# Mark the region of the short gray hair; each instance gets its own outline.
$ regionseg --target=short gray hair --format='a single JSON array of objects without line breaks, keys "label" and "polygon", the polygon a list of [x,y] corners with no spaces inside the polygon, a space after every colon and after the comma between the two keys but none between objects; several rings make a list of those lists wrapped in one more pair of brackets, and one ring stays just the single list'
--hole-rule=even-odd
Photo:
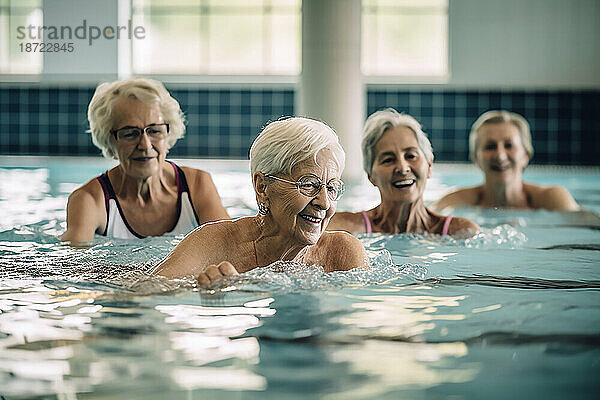
[{"label": "short gray hair", "polygon": [[339,142],[338,137],[332,128],[322,122],[307,118],[299,117],[292,117],[269,123],[262,131],[254,141],[250,149],[250,169],[253,176],[256,171],[273,175],[282,173],[287,175],[291,175],[293,168],[299,163],[311,157],[315,159],[319,151],[326,148],[331,150],[338,165],[340,174],[343,170],[345,165],[345,154]]},{"label": "short gray hair", "polygon": [[169,133],[167,137],[167,145],[169,150],[185,132],[184,117],[179,104],[169,93],[161,82],[155,80],[142,78],[133,78],[119,81],[102,83],[97,87],[88,107],[88,119],[93,143],[102,150],[103,155],[108,158],[118,159],[114,140],[110,139],[114,121],[114,106],[120,100],[126,98],[134,98],[146,104],[158,103],[164,121],[169,124]]},{"label": "short gray hair", "polygon": [[485,125],[490,124],[509,123],[514,125],[518,129],[523,146],[530,159],[533,157],[534,150],[533,150],[530,127],[526,119],[522,116],[516,113],[503,110],[492,110],[484,113],[473,123],[469,137],[469,155],[472,161],[476,161],[477,146],[480,129]]},{"label": "short gray hair", "polygon": [[434,158],[431,144],[425,133],[424,133],[420,124],[415,118],[407,114],[402,114],[392,108],[388,108],[375,112],[368,117],[363,130],[362,148],[363,160],[363,168],[368,175],[371,174],[374,157],[374,149],[377,143],[388,129],[400,126],[404,126],[410,129],[414,132],[417,142],[427,161],[431,164]]}]

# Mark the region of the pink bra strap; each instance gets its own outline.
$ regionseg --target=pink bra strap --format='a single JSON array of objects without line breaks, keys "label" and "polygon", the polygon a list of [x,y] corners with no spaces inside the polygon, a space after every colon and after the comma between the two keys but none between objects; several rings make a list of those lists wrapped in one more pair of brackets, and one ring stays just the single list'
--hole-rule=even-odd
[{"label": "pink bra strap", "polygon": [[361,211],[363,217],[365,221],[366,233],[372,233],[372,228],[371,223],[366,211]]},{"label": "pink bra strap", "polygon": [[442,235],[447,235],[448,233],[449,228],[451,221],[453,217],[451,216],[447,216],[444,222],[443,228],[442,231]]}]

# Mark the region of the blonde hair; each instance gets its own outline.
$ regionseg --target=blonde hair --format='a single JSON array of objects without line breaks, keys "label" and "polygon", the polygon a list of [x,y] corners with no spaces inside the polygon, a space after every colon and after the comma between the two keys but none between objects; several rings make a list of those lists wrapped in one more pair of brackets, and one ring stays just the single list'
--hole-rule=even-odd
[{"label": "blonde hair", "polygon": [[534,150],[533,150],[530,127],[526,119],[519,114],[503,110],[492,110],[484,113],[473,123],[469,137],[469,156],[474,163],[476,160],[477,147],[480,129],[485,125],[491,124],[508,123],[512,124],[518,129],[523,146],[530,160],[533,156]]},{"label": "blonde hair", "polygon": [[88,119],[93,143],[102,150],[103,155],[108,158],[118,159],[115,146],[115,142],[112,138],[111,130],[113,129],[115,105],[119,100],[126,98],[134,98],[146,104],[158,103],[164,121],[169,124],[169,133],[167,137],[167,145],[169,150],[185,133],[184,117],[179,104],[169,93],[161,82],[155,80],[142,78],[129,79],[99,84],[88,106]]}]

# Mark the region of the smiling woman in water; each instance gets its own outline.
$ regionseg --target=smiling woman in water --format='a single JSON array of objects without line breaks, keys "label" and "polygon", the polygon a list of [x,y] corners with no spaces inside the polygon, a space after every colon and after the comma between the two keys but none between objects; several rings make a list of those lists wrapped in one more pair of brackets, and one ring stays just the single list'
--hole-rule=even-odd
[{"label": "smiling woman in water", "polygon": [[462,235],[469,236],[478,231],[479,227],[475,223],[463,218],[445,217],[432,211],[424,205],[423,196],[427,180],[431,174],[433,162],[433,155],[431,145],[418,122],[412,117],[390,108],[372,114],[367,120],[364,128],[362,146],[364,168],[371,183],[379,189],[382,202],[373,209],[359,212],[339,212],[333,217],[328,229],[335,230],[343,230],[353,233],[368,233],[375,232],[392,234],[397,233],[429,233],[445,235]]},{"label": "smiling woman in water", "polygon": [[229,218],[208,172],[192,168],[180,167],[165,159],[169,150],[184,133],[183,115],[178,102],[171,96],[160,82],[147,79],[131,79],[99,85],[89,105],[88,116],[93,141],[106,157],[119,160],[119,165],[90,181],[69,196],[67,208],[67,229],[60,239],[74,245],[91,244],[95,233],[116,238],[140,238],[166,234],[185,234],[201,224],[206,222]]},{"label": "smiling woman in water", "polygon": [[484,112],[473,124],[469,139],[470,157],[485,176],[485,181],[482,185],[458,190],[441,198],[434,207],[439,210],[448,210],[462,206],[476,206],[488,208],[494,207],[528,209],[544,209],[556,211],[576,211],[580,208],[567,190],[560,186],[544,186],[527,183],[522,180],[522,174],[533,155],[533,150],[529,125],[523,117],[516,113],[501,110]]},{"label": "smiling woman in water", "polygon": [[156,269],[155,273],[169,278],[190,277],[197,280],[199,285],[208,286],[225,276],[238,274],[282,260],[321,266],[328,272],[367,266],[366,254],[360,240],[344,232],[324,232],[336,208],[337,202],[344,192],[344,185],[340,178],[345,164],[345,154],[334,131],[323,123],[307,118],[289,118],[270,123],[255,140],[250,150],[250,169],[259,212],[256,216],[207,224],[195,230],[180,242],[168,257]]}]

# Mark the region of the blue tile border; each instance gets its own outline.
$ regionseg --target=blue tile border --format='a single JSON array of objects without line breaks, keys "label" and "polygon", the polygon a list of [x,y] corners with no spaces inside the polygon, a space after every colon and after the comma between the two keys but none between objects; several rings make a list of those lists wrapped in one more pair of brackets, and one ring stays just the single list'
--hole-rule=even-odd
[{"label": "blue tile border", "polygon": [[[399,111],[409,113],[421,122],[432,143],[437,161],[468,161],[468,131],[473,122],[484,110],[504,108],[522,114],[531,123],[535,152],[533,164],[588,165],[600,165],[597,155],[600,149],[600,90],[475,90],[367,88],[367,114],[386,107],[394,107]],[[265,124],[280,117],[294,115],[294,89],[185,89],[175,88],[170,91],[180,103],[188,121],[186,136],[171,149],[170,157],[184,157],[246,159],[250,145]],[[0,154],[19,155],[45,155],[78,156],[101,155],[85,132],[88,127],[86,118],[87,106],[95,87],[0,87]]]},{"label": "blue tile border", "polygon": [[392,107],[412,115],[421,122],[432,143],[436,161],[468,161],[468,136],[471,125],[481,113],[491,109],[507,109],[523,115],[530,122],[535,153],[531,164],[592,165],[600,165],[597,155],[600,150],[600,115],[600,91],[534,91],[516,90],[512,91],[484,90],[469,91],[449,90],[440,91],[436,90],[402,91],[386,89],[384,90],[368,90],[367,109],[368,114],[385,107]]}]

